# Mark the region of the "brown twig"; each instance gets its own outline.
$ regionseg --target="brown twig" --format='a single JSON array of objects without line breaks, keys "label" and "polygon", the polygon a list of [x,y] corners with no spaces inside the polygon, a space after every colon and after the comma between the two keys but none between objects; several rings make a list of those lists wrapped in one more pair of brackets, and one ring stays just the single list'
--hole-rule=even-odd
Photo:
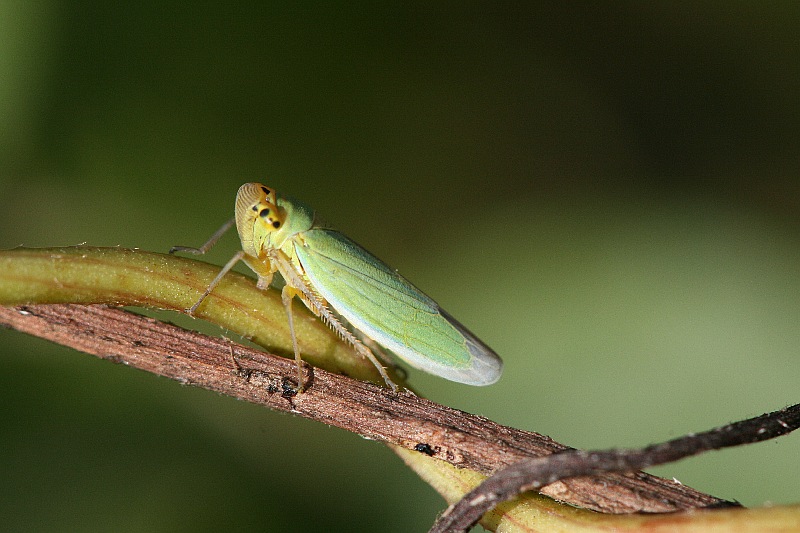
[{"label": "brown twig", "polygon": [[[545,436],[499,425],[487,419],[443,406],[408,393],[393,394],[380,386],[307,367],[308,391],[297,395],[291,378],[295,375],[295,362],[216,338],[207,336],[121,310],[99,305],[67,305],[0,306],[0,324],[103,358],[282,411],[286,411],[342,428],[371,439],[393,444],[486,474],[524,459],[571,449]],[[723,505],[727,502],[674,482],[638,472],[633,474],[610,474],[565,480],[544,487],[541,492],[564,502],[605,513],[662,512]]]},{"label": "brown twig", "polygon": [[544,457],[526,459],[496,472],[445,512],[431,529],[429,533],[457,533],[466,531],[476,523],[482,515],[500,503],[511,499],[525,491],[538,489],[557,480],[576,476],[595,475],[599,473],[631,471],[672,462],[708,451],[769,440],[792,432],[800,427],[800,404],[755,417],[723,426],[697,434],[691,434],[640,449],[623,449],[599,451],[572,450]]}]

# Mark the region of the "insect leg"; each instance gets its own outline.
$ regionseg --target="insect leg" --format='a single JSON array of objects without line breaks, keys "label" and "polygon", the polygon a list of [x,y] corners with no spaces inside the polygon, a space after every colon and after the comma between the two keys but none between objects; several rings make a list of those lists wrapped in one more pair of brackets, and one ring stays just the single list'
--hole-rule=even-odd
[{"label": "insect leg", "polygon": [[358,335],[359,340],[385,365],[394,369],[403,379],[407,379],[407,373],[405,369],[399,365],[384,351],[380,345],[368,337],[353,328]]},{"label": "insect leg", "polygon": [[181,246],[173,246],[169,251],[169,255],[179,251],[190,253],[196,255],[200,255],[204,254],[213,247],[222,236],[226,232],[235,224],[235,218],[226,221],[200,248]]},{"label": "insect leg", "polygon": [[298,391],[302,392],[304,388],[302,364],[303,363],[298,346],[294,325],[292,309],[292,302],[297,291],[288,284],[283,287],[281,294],[283,304],[287,315],[292,342],[295,358],[297,364],[298,382]]},{"label": "insect leg", "polygon": [[208,286],[197,302],[193,306],[186,310],[189,315],[193,315],[193,314],[204,300],[213,290],[221,280],[235,265],[238,261],[242,260],[245,255],[244,251],[239,251],[225,264],[221,270]]},{"label": "insect leg", "polygon": [[306,306],[316,315],[320,318],[344,340],[354,347],[357,352],[373,364],[385,382],[394,392],[398,392],[398,387],[390,378],[384,367],[368,347],[363,344],[351,331],[347,329],[330,309],[327,303],[314,291],[310,288],[303,276],[290,261],[284,252],[278,249],[270,249],[267,253],[271,263],[275,265],[280,272],[286,282],[286,286],[293,288],[293,294],[299,296]]}]

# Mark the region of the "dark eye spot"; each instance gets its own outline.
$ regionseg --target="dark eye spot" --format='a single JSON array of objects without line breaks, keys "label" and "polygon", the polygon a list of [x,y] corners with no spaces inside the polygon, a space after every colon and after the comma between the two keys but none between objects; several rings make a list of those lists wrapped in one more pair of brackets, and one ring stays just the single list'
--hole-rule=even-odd
[{"label": "dark eye spot", "polygon": [[259,216],[263,218],[266,218],[270,213],[270,209],[268,208],[264,208],[259,212]]},{"label": "dark eye spot", "polygon": [[281,226],[281,222],[279,221],[273,221],[272,226],[277,229],[278,228]]},{"label": "dark eye spot", "polygon": [[258,206],[254,205],[253,207],[252,205],[252,210],[256,212],[258,211]]},{"label": "dark eye spot", "polygon": [[270,193],[269,189],[265,187],[262,186],[261,188],[264,194],[265,194],[269,195]]}]

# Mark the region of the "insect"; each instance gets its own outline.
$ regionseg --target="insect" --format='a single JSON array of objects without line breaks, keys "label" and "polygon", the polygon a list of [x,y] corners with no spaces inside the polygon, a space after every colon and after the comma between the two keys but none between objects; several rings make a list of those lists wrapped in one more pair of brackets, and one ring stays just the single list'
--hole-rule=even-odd
[{"label": "insect", "polygon": [[434,301],[384,263],[343,234],[319,222],[313,209],[298,201],[276,193],[274,189],[258,183],[246,183],[240,187],[236,199],[235,218],[227,222],[201,248],[175,247],[169,252],[182,251],[200,254],[207,252],[235,222],[243,248],[231,258],[188,312],[192,314],[231,268],[242,259],[258,276],[258,288],[267,289],[276,271],[283,277],[282,302],[286,310],[298,372],[299,385],[302,390],[302,362],[294,329],[292,302],[295,296],[374,365],[388,386],[397,390],[384,367],[366,343],[376,343],[414,367],[455,382],[483,386],[496,382],[502,373],[502,362],[496,353],[447,313]]}]

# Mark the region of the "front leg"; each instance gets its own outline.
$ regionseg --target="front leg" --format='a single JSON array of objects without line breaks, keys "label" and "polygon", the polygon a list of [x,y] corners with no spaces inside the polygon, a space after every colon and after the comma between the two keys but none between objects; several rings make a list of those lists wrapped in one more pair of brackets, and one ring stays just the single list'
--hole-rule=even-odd
[{"label": "front leg", "polygon": [[257,288],[261,290],[266,290],[271,284],[274,274],[278,269],[278,267],[274,261],[268,256],[263,258],[257,258],[245,255],[243,259],[246,264],[256,273],[258,278],[257,283]]},{"label": "front leg", "polygon": [[265,275],[259,275],[257,282],[257,289],[264,290],[268,289],[272,282],[274,272],[270,272]]},{"label": "front leg", "polygon": [[[287,316],[295,359],[297,363],[298,385],[299,393],[304,389],[303,380],[302,361],[294,327],[292,307],[292,301],[294,297],[300,293],[293,287],[288,278],[285,275],[286,282],[281,293],[282,300]],[[258,276],[257,288],[261,290],[266,290],[270,286],[276,271],[282,271],[280,268],[281,264],[277,261],[274,254],[268,252],[265,257],[255,258],[245,257],[245,261]]]}]

